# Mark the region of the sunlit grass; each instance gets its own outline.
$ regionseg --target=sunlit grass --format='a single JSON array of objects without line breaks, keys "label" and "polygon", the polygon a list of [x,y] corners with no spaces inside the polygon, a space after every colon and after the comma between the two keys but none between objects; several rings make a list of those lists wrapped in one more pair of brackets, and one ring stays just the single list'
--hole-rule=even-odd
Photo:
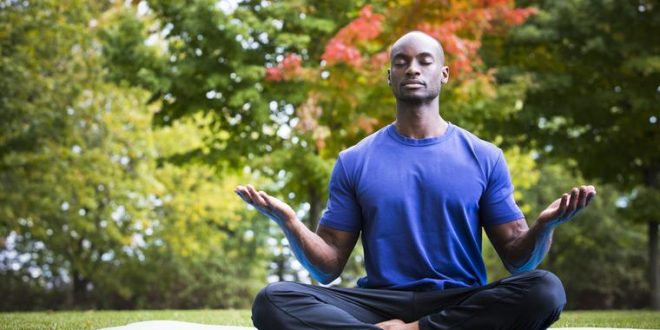
[{"label": "sunlit grass", "polygon": [[36,312],[6,313],[0,314],[0,329],[69,329],[73,330],[94,329],[113,326],[119,326],[134,322],[152,320],[173,320],[209,324],[218,324],[240,326],[252,326],[249,310],[141,310],[137,311],[76,311],[54,312]]},{"label": "sunlit grass", "polygon": [[[0,329],[96,329],[106,327],[123,325],[134,322],[150,320],[173,320],[209,324],[218,324],[238,326],[251,326],[250,310],[167,310],[147,311],[141,310],[139,311],[83,311],[6,313],[0,314]],[[654,329],[660,329],[660,312],[646,311],[570,311],[562,313],[560,320],[552,327],[600,327]]]},{"label": "sunlit grass", "polygon": [[560,315],[560,320],[553,324],[553,327],[601,327],[624,328],[655,329],[660,329],[660,312],[656,311],[566,311]]}]

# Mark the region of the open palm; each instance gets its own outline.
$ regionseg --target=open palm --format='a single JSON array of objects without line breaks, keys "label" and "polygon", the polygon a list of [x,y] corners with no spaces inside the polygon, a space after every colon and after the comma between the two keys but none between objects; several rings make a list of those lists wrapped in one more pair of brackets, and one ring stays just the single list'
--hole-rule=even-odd
[{"label": "open palm", "polygon": [[556,200],[540,213],[538,219],[539,223],[554,226],[561,224],[570,220],[580,211],[587,206],[588,206],[591,200],[596,194],[594,186],[590,185],[587,186],[575,187],[568,193],[563,194],[562,197]]},{"label": "open palm", "polygon": [[257,191],[251,184],[246,186],[238,186],[234,192],[246,202],[256,208],[261,213],[272,219],[279,224],[282,224],[286,221],[297,218],[295,212],[290,206],[279,199],[269,195],[263,191]]}]

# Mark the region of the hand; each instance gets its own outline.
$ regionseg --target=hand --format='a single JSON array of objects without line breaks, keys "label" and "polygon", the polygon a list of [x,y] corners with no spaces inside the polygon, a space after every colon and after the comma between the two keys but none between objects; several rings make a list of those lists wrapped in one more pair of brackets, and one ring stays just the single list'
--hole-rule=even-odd
[{"label": "hand", "polygon": [[283,225],[286,221],[290,221],[297,218],[293,209],[287,204],[276,198],[269,195],[263,191],[256,191],[254,187],[248,184],[246,187],[238,185],[234,192],[246,202],[256,208],[261,213],[272,219],[278,224]]},{"label": "hand", "polygon": [[575,187],[568,193],[563,194],[562,197],[556,200],[540,213],[537,221],[541,224],[554,227],[570,220],[581,210],[588,205],[596,193],[595,187],[591,185],[586,186]]}]

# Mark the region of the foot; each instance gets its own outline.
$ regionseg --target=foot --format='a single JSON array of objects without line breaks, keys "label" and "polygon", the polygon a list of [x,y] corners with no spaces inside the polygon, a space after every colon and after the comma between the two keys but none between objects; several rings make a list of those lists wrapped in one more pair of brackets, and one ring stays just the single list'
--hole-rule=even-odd
[{"label": "foot", "polygon": [[385,330],[419,330],[419,326],[417,322],[410,323],[408,324],[401,320],[397,319],[394,319],[386,321],[376,324],[376,326],[380,327]]}]

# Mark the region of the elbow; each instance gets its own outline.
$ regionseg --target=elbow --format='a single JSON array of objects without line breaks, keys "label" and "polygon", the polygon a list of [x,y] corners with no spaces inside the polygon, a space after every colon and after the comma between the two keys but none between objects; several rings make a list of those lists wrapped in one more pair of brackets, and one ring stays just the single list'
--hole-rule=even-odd
[{"label": "elbow", "polygon": [[504,265],[507,270],[512,274],[514,275],[530,271],[536,269],[536,265],[534,263],[528,262],[517,265],[515,265],[511,263],[505,262]]},{"label": "elbow", "polygon": [[327,285],[333,282],[333,281],[339,277],[340,273],[336,272],[332,273],[327,273],[319,270],[315,270],[315,271],[310,272],[310,275],[318,282],[324,285]]},{"label": "elbow", "polygon": [[514,275],[527,272],[535,269],[535,267],[520,267],[516,268],[507,268],[509,272],[513,275]]},{"label": "elbow", "polygon": [[338,275],[320,274],[312,274],[312,276],[315,280],[324,285],[327,285],[331,283],[336,279],[338,278]]},{"label": "elbow", "polygon": [[312,277],[318,282],[324,285],[328,285],[338,278],[342,272],[343,268],[339,267],[335,264],[326,265],[322,267],[315,267],[310,265],[310,267],[306,267]]}]

